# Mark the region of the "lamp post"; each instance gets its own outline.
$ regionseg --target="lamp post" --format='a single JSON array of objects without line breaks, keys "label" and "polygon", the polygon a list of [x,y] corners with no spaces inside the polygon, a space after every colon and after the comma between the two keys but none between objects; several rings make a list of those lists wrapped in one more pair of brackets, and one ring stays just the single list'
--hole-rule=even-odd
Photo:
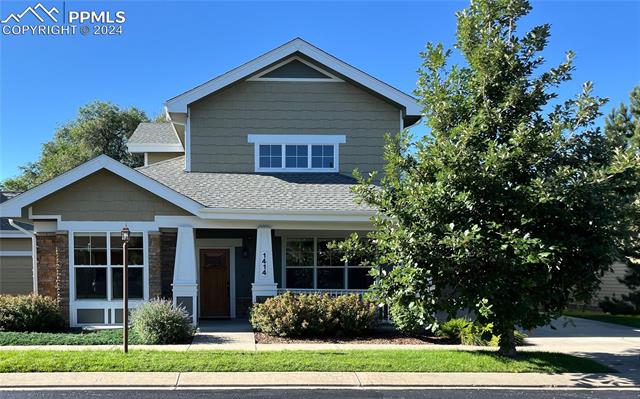
[{"label": "lamp post", "polygon": [[123,260],[123,349],[124,353],[128,353],[128,245],[130,234],[129,228],[125,225],[121,232],[121,237],[123,248],[123,254],[122,252]]}]

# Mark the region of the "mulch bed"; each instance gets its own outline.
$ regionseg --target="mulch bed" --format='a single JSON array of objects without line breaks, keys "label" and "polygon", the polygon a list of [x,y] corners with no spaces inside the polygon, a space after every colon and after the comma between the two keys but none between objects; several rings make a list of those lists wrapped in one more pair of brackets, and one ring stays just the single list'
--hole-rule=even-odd
[{"label": "mulch bed", "polygon": [[260,332],[255,332],[255,340],[257,344],[331,344],[338,343],[361,344],[387,344],[410,345],[424,345],[441,344],[439,345],[454,344],[448,338],[431,336],[412,337],[403,335],[396,332],[380,331],[375,331],[365,336],[349,337],[325,337],[303,338],[295,338],[271,336]]}]

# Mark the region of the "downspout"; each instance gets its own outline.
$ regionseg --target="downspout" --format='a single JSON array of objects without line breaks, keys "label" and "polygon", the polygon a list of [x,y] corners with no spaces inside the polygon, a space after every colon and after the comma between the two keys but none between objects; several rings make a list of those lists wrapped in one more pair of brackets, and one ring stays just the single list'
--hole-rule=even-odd
[{"label": "downspout", "polygon": [[33,293],[37,295],[38,293],[38,286],[37,263],[37,253],[36,236],[34,233],[27,230],[23,228],[14,222],[14,220],[9,218],[8,220],[10,225],[16,229],[31,237],[32,243],[32,263],[33,285]]}]

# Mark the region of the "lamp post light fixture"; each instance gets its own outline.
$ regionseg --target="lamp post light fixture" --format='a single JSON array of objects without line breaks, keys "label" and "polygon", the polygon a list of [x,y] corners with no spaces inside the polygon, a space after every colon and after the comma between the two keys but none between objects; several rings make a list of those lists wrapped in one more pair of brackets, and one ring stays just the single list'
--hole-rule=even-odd
[{"label": "lamp post light fixture", "polygon": [[123,247],[122,260],[123,258],[123,311],[122,315],[123,321],[123,349],[124,353],[128,353],[128,244],[130,236],[130,232],[127,226],[125,225],[121,232],[121,239]]}]

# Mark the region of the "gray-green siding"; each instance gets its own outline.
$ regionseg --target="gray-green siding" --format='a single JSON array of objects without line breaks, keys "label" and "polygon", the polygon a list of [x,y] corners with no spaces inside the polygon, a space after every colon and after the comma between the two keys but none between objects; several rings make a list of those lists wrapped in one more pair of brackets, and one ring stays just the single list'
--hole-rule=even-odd
[{"label": "gray-green siding", "polygon": [[130,182],[107,170],[100,170],[31,204],[34,215],[61,215],[63,220],[90,221],[132,220],[143,221],[154,220],[155,216],[161,215],[176,216],[190,215],[190,213],[176,206],[162,198]]},{"label": "gray-green siding", "polygon": [[372,94],[350,83],[283,82],[244,81],[206,97],[190,105],[191,170],[201,172],[254,172],[254,145],[247,142],[247,134],[334,134],[347,135],[346,143],[340,145],[340,173],[351,173],[356,167],[364,172],[383,169],[384,133],[397,133],[400,127],[400,109]]},{"label": "gray-green siding", "polygon": [[32,269],[32,258],[23,256],[0,256],[0,294],[7,294],[14,295],[31,293],[33,288]]}]

